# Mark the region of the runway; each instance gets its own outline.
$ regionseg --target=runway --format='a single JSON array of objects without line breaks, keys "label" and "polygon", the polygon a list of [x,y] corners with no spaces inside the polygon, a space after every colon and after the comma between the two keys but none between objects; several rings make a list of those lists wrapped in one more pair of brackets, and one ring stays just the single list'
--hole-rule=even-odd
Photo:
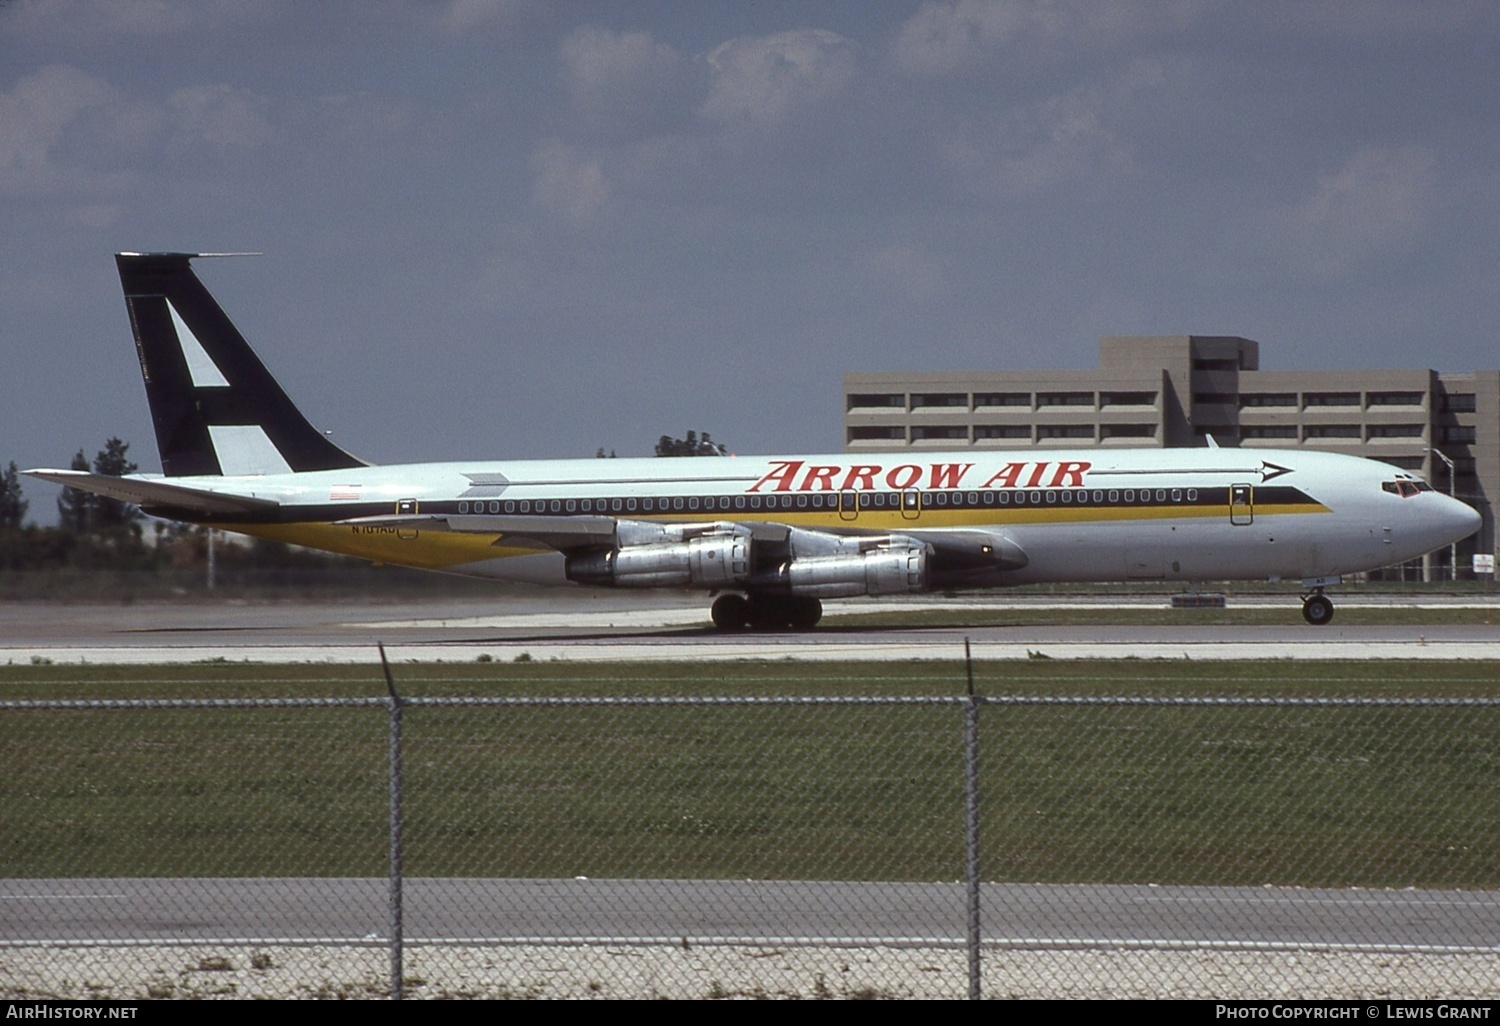
[{"label": "runway", "polygon": [[[424,662],[497,659],[649,661],[818,660],[922,660],[959,658],[967,637],[976,658],[991,660],[1124,658],[1214,660],[1266,659],[1500,660],[1500,626],[1447,624],[1309,627],[1300,621],[1293,598],[1266,599],[1288,609],[1285,625],[1207,626],[1176,624],[1163,608],[1161,625],[1033,625],[965,627],[839,626],[841,612],[913,612],[937,607],[964,610],[1021,611],[1142,607],[1129,599],[877,600],[859,599],[828,602],[825,624],[810,632],[715,632],[708,621],[706,601],[696,594],[539,592],[536,596],[502,596],[493,601],[429,601],[416,606],[347,603],[265,604],[0,605],[0,663],[183,664],[217,659],[258,663],[370,663],[380,641],[394,660]],[[1350,598],[1339,605],[1391,604],[1392,600]],[[1487,603],[1477,598],[1456,601],[1477,607]]]},{"label": "runway", "polygon": [[[471,945],[611,943],[618,944],[870,945],[963,946],[965,935],[965,887],[956,883],[729,880],[418,879],[405,882],[405,937],[412,942]],[[1060,948],[1375,951],[1469,954],[1500,952],[1500,893],[1463,891],[992,884],[982,887],[982,940],[986,945],[1022,948]],[[0,880],[0,946],[160,944],[365,944],[388,936],[387,883],[380,879],[268,878]]]}]

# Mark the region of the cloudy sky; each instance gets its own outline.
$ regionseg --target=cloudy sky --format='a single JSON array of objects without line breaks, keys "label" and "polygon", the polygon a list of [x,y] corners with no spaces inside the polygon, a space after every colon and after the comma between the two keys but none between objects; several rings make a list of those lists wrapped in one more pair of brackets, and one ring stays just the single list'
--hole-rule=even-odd
[{"label": "cloudy sky", "polygon": [[[1427,366],[1454,371],[1500,366],[1500,6],[1492,2],[1143,0],[947,0],[861,3],[460,0],[305,4],[270,0],[0,0],[0,464],[57,465],[120,434],[148,471],[159,468],[111,253],[120,250],[260,251],[264,257],[205,262],[199,272],[312,421],[371,461],[648,454],[657,435],[707,429],[741,453],[840,449],[840,376],[846,370],[1094,367],[1100,334],[1232,333],[1260,340],[1264,368]],[[32,515],[45,514],[49,492],[31,483]]]}]

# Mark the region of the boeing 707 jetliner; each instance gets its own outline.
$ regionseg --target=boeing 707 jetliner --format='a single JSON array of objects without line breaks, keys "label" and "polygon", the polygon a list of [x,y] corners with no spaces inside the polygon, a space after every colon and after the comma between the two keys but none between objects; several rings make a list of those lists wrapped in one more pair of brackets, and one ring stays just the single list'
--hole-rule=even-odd
[{"label": "boeing 707 jetliner", "polygon": [[1347,575],[1409,560],[1474,533],[1481,521],[1474,509],[1381,462],[1324,452],[1228,448],[980,451],[676,459],[467,461],[375,466],[344,452],[305,420],[195,274],[188,253],[121,253],[117,259],[164,473],[112,477],[71,470],[29,470],[36,477],[136,504],[152,515],[403,565],[484,577],[603,586],[696,588],[716,594],[711,617],[720,628],[814,627],[824,598],[925,592],[1050,582],[1266,580],[1299,582],[1308,623],[1327,624],[1334,610],[1323,590]]}]

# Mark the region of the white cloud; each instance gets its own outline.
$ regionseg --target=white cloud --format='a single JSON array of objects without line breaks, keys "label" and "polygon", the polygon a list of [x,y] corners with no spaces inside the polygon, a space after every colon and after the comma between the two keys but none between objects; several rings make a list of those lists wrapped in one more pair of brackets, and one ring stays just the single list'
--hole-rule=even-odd
[{"label": "white cloud", "polygon": [[894,52],[899,65],[915,74],[939,75],[961,70],[979,63],[993,49],[1009,41],[1034,20],[1053,20],[1057,15],[1047,6],[1017,3],[1011,0],[957,0],[953,2],[926,2],[902,28],[896,40]]},{"label": "white cloud", "polygon": [[687,108],[679,99],[679,90],[686,82],[686,61],[670,46],[655,40],[649,32],[615,32],[588,24],[567,35],[561,46],[563,77],[571,100],[592,128],[617,136],[640,132],[645,126],[660,125],[664,119]]},{"label": "white cloud", "polygon": [[449,30],[460,33],[479,27],[497,23],[508,26],[529,15],[539,7],[537,0],[451,0],[442,14],[440,20],[442,25]]},{"label": "white cloud", "polygon": [[612,190],[601,161],[557,140],[550,140],[540,144],[533,152],[531,159],[533,174],[532,200],[535,205],[581,227],[593,219],[608,200]]},{"label": "white cloud", "polygon": [[1017,109],[1001,119],[997,126],[980,129],[969,128],[951,138],[942,148],[943,156],[956,177],[959,192],[981,194],[1031,194],[1041,192],[1053,185],[1131,167],[1130,149],[1106,126],[1106,98],[1099,89],[1079,89],[1049,99],[1033,107]]},{"label": "white cloud", "polygon": [[744,37],[727,42],[714,49],[706,58],[713,76],[710,94],[700,109],[704,115],[716,121],[764,124],[780,121],[801,104],[823,100],[840,93],[857,74],[856,44],[838,34],[820,29],[800,29],[762,37]]},{"label": "white cloud", "polygon": [[1003,48],[1028,56],[1039,47],[1063,46],[1072,49],[1097,49],[1125,42],[1142,34],[1176,29],[1217,4],[1217,0],[929,0],[902,27],[892,47],[897,65],[912,74],[934,76],[954,74],[982,64]]},{"label": "white cloud", "polygon": [[1402,249],[1423,230],[1434,184],[1434,157],[1426,148],[1414,146],[1397,149],[1366,147],[1355,153],[1338,171],[1320,178],[1312,194],[1274,220],[1286,257],[1307,272],[1334,275],[1370,258]]},{"label": "white cloud", "polygon": [[217,146],[250,147],[266,141],[272,134],[271,125],[265,114],[268,105],[264,97],[220,83],[192,86],[177,91],[168,98],[167,105],[180,136],[190,143],[201,141]]},{"label": "white cloud", "polygon": [[65,133],[76,120],[87,112],[104,108],[114,101],[114,91],[105,81],[72,67],[53,64],[19,80],[11,90],[0,95],[0,186],[45,187],[53,185],[58,174],[55,152]]},{"label": "white cloud", "polygon": [[647,31],[617,33],[595,26],[583,26],[566,37],[562,45],[562,56],[567,84],[574,96],[587,105],[597,104],[624,90],[630,90],[670,77],[680,66],[681,58],[669,45],[655,41]]}]

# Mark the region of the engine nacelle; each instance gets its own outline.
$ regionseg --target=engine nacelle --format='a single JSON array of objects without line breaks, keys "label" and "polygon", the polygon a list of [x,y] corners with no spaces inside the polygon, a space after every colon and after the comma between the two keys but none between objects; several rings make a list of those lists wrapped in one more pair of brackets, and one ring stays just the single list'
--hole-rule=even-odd
[{"label": "engine nacelle", "polygon": [[786,579],[793,593],[817,597],[838,597],[892,594],[923,591],[928,585],[928,549],[919,543],[910,542],[906,544],[887,544],[864,552],[793,559],[785,568]]},{"label": "engine nacelle", "polygon": [[581,584],[632,587],[659,587],[690,586],[710,588],[728,587],[747,580],[750,572],[749,535],[741,533],[709,533],[681,541],[626,545],[608,550],[590,552],[571,556],[566,561],[565,572],[568,579]]}]

